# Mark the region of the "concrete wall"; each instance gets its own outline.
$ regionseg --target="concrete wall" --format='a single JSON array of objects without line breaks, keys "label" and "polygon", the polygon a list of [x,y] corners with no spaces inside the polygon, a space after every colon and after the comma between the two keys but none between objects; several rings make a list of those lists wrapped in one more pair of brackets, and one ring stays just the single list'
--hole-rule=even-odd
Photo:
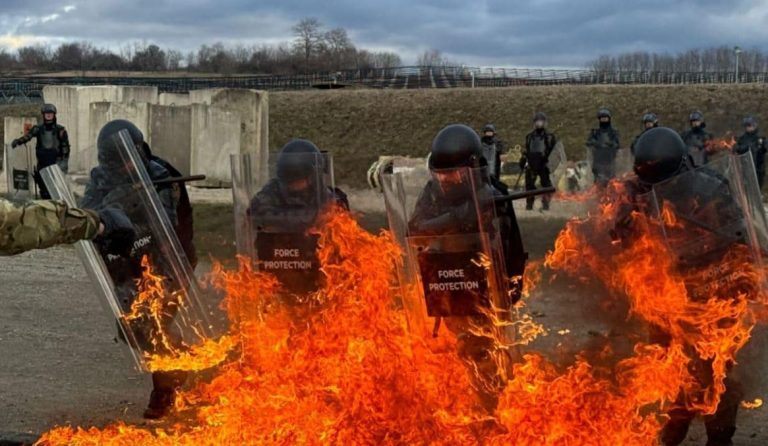
[{"label": "concrete wall", "polygon": [[205,89],[189,91],[190,102],[207,104],[233,112],[240,120],[240,144],[244,152],[260,153],[258,171],[263,178],[268,174],[269,136],[268,132],[269,110],[268,92],[246,89]]},{"label": "concrete wall", "polygon": [[149,133],[150,124],[150,104],[133,102],[129,103],[107,102],[94,102],[89,105],[89,136],[80,143],[81,148],[79,161],[85,172],[90,171],[97,163],[96,141],[101,128],[108,122],[117,119],[125,119],[134,123],[142,132],[147,137]]},{"label": "concrete wall", "polygon": [[189,94],[175,93],[159,93],[158,105],[168,105],[183,106],[190,105],[191,103]]},{"label": "concrete wall", "polygon": [[[10,145],[13,140],[21,136],[37,123],[37,118],[33,117],[5,117],[4,122],[4,146],[6,147],[3,177],[5,188],[14,198],[25,199],[31,198],[35,190],[34,182],[32,175],[35,163],[35,140],[30,141],[26,146],[22,145],[12,150]],[[27,178],[29,190],[18,190],[14,187],[13,180],[13,169],[28,171]]]},{"label": "concrete wall", "polygon": [[149,125],[148,140],[154,154],[168,161],[184,175],[191,175],[191,141],[192,129],[191,125],[192,110],[191,106],[175,106],[149,105]]},{"label": "concrete wall", "polygon": [[211,187],[227,187],[231,185],[231,179],[230,154],[241,153],[240,134],[240,122],[236,114],[220,108],[202,104],[191,104],[191,171],[195,174],[203,174],[207,176],[206,182],[196,182],[196,185]]},{"label": "concrete wall", "polygon": [[152,104],[157,104],[159,99],[158,88],[149,86],[118,86],[117,91],[118,95],[117,102],[123,103],[140,102],[144,102]]},{"label": "concrete wall", "polygon": [[[70,171],[74,173],[87,173],[96,163],[96,139],[99,131],[106,122],[119,118],[131,120],[143,131],[154,152],[172,163],[184,174],[206,174],[210,179],[202,185],[214,187],[230,185],[231,180],[229,154],[247,152],[259,153],[257,170],[262,178],[268,176],[268,96],[266,92],[242,89],[213,89],[192,91],[188,94],[158,94],[156,87],[94,86],[46,86],[43,90],[45,101],[54,103],[59,109],[58,121],[68,129],[71,144]],[[175,105],[154,105],[158,103]]]},{"label": "concrete wall", "polygon": [[90,138],[93,134],[91,127],[91,117],[90,104],[98,102],[128,103],[135,102],[157,103],[158,99],[158,92],[156,87],[131,86],[80,86],[51,85],[43,87],[43,95],[45,102],[50,102],[57,106],[58,112],[57,118],[59,123],[67,128],[70,140],[71,150],[69,167],[71,172],[86,172],[92,165],[92,148],[96,141]]}]

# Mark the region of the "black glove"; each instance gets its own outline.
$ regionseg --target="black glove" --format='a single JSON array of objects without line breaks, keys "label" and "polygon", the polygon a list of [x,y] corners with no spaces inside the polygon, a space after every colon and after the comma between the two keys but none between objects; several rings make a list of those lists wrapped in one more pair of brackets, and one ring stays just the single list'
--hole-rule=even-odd
[{"label": "black glove", "polygon": [[19,139],[14,139],[11,143],[11,147],[14,148],[21,144],[20,143]]},{"label": "black glove", "polygon": [[526,166],[527,164],[527,160],[525,157],[521,157],[519,161],[519,166],[522,171]]},{"label": "black glove", "polygon": [[98,212],[99,217],[105,228],[104,234],[101,237],[105,243],[108,253],[119,255],[129,256],[136,236],[136,232],[131,222],[122,210],[112,208],[106,208]]}]

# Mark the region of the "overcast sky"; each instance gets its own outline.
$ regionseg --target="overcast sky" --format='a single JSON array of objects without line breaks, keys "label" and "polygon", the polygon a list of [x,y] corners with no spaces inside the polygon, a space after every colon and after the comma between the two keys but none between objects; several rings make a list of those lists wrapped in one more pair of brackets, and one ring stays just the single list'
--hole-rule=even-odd
[{"label": "overcast sky", "polygon": [[220,42],[235,44],[277,43],[291,39],[291,26],[303,17],[317,17],[325,26],[346,28],[358,47],[375,50],[391,50],[399,53],[406,64],[414,63],[418,53],[428,48],[438,49],[453,61],[474,65],[511,66],[578,67],[599,55],[638,50],[675,53],[690,48],[726,45],[768,50],[768,0],[414,0],[371,1],[362,0],[0,0],[0,46],[15,48],[28,44],[87,40],[99,46],[117,49],[132,41],[145,41],[189,51],[204,43]]}]

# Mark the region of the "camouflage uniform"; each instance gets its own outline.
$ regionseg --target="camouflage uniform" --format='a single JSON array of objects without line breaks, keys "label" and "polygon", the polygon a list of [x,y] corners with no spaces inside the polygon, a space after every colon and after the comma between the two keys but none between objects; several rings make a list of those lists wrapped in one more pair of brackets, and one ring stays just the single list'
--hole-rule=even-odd
[{"label": "camouflage uniform", "polygon": [[97,215],[91,211],[69,207],[61,201],[36,201],[20,204],[13,203],[0,198],[0,255],[14,255],[29,250],[46,248],[59,244],[69,244],[81,240],[94,238],[98,232],[100,221]]}]

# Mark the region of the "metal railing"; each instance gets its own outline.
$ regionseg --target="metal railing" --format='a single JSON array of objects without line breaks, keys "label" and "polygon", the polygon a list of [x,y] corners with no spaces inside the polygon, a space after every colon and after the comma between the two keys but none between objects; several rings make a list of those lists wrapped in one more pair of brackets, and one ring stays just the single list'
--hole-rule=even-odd
[{"label": "metal railing", "polygon": [[38,102],[42,100],[42,88],[46,85],[131,85],[156,86],[160,92],[184,93],[191,90],[209,88],[243,88],[275,91],[348,86],[363,88],[392,89],[499,87],[534,85],[656,84],[715,84],[740,83],[768,83],[768,72],[740,72],[737,78],[734,72],[609,71],[517,68],[489,68],[446,66],[411,66],[407,67],[349,70],[293,75],[256,75],[160,77],[138,76],[92,77],[88,76],[68,77],[42,76],[10,77],[0,77],[0,103]]}]

